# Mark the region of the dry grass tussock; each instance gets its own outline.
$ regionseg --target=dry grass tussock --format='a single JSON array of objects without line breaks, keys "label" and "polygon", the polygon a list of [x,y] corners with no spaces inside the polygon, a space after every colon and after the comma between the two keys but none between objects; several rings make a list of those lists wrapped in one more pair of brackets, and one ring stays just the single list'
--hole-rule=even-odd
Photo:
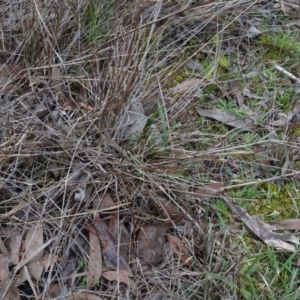
[{"label": "dry grass tussock", "polygon": [[[277,174],[276,163],[271,172],[260,166],[269,162],[256,156],[252,146],[271,140],[275,143],[267,149],[274,162],[280,160],[272,150],[285,142],[278,140],[270,123],[276,119],[269,109],[280,110],[270,99],[260,95],[254,98],[258,105],[251,107],[255,121],[250,132],[233,128],[224,121],[203,116],[202,108],[214,105],[217,98],[239,99],[232,83],[241,84],[250,72],[259,73],[259,61],[247,50],[251,45],[247,33],[248,20],[254,15],[273,8],[271,1],[219,0],[188,4],[172,1],[34,1],[0,1],[1,31],[0,107],[1,237],[0,294],[3,299],[233,299],[247,297],[247,283],[241,269],[241,262],[246,260],[248,246],[240,241],[241,226],[235,224],[233,218],[220,199],[211,197],[218,188],[230,184],[235,198],[251,198],[251,195],[239,194],[239,189],[255,184],[258,177],[267,183]],[[234,51],[238,53],[230,67],[223,55],[232,55]],[[295,170],[286,165],[285,173],[290,174]],[[263,114],[256,115],[263,104],[265,109]]]}]

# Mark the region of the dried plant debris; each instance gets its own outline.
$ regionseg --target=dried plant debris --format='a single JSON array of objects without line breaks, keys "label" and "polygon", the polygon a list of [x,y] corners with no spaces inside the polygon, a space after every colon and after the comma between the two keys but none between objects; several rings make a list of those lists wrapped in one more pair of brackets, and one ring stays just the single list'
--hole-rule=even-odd
[{"label": "dried plant debris", "polygon": [[284,219],[286,220],[282,220],[269,222],[268,223],[273,229],[274,230],[300,230],[300,219]]},{"label": "dried plant debris", "polygon": [[299,240],[296,236],[288,234],[281,234],[272,232],[276,229],[276,226],[272,226],[264,222],[257,217],[251,217],[243,208],[236,204],[233,200],[228,197],[222,196],[225,202],[237,218],[241,220],[247,229],[251,232],[256,236],[267,244],[278,249],[288,251],[295,252],[297,251],[295,246],[299,246]]},{"label": "dried plant debris", "polygon": [[102,259],[102,253],[99,239],[96,233],[94,232],[92,227],[87,228],[89,231],[89,254],[88,259],[89,259],[88,263],[87,280],[87,287],[90,288],[97,284],[99,280],[102,273],[103,264]]},{"label": "dried plant debris", "polygon": [[[41,258],[43,255],[43,248],[42,250],[43,242],[43,229],[42,224],[38,223],[27,231],[26,237],[24,245],[25,251],[24,249],[25,259],[28,257],[31,257],[31,259],[27,264],[28,270],[30,274],[34,279],[38,280],[42,277],[41,276],[43,269],[39,262]],[[34,252],[37,255],[33,256]],[[37,253],[37,250],[41,250],[39,251]]]},{"label": "dried plant debris", "polygon": [[198,78],[190,78],[192,79],[188,79],[177,85],[176,87],[172,88],[172,92],[177,93],[182,93],[195,89],[199,89],[201,94],[201,85],[203,85],[203,80]]},{"label": "dried plant debris", "polygon": [[[263,299],[283,298],[287,295],[298,299],[297,279],[283,284],[283,294],[276,288],[289,275],[289,269],[274,267],[275,279],[267,273],[271,268],[263,261],[264,268],[255,268],[255,262],[267,255],[258,255],[251,263],[251,273],[245,266],[257,251],[273,251],[257,242],[248,247],[248,236],[240,235],[231,225],[230,213],[238,218],[249,230],[266,244],[288,251],[295,251],[298,240],[287,232],[275,234],[275,230],[299,230],[298,198],[292,199],[295,210],[283,220],[268,223],[250,215],[236,203],[224,200],[231,212],[225,206],[221,198],[252,199],[257,197],[252,188],[259,181],[286,184],[296,193],[299,189],[299,127],[297,122],[299,93],[293,91],[299,82],[297,64],[299,54],[297,0],[259,1],[242,0],[220,1],[177,1],[130,1],[1,1],[0,128],[0,210],[1,214],[0,265],[0,299],[111,299],[195,299],[240,297],[249,299],[254,294]],[[274,191],[256,190],[262,198]],[[263,278],[267,288],[257,283],[257,276]]]},{"label": "dried plant debris", "polygon": [[163,260],[165,251],[164,247],[165,241],[165,236],[169,231],[173,225],[166,223],[154,223],[152,224],[148,224],[140,228],[137,237],[137,249],[138,253],[143,259],[143,261],[152,266],[156,266]]},{"label": "dried plant debris", "polygon": [[253,118],[248,117],[244,118],[237,118],[234,113],[227,111],[215,108],[211,109],[206,109],[202,108],[199,106],[196,107],[197,113],[201,116],[211,118],[215,120],[225,124],[231,127],[237,128],[242,130],[249,131],[256,129],[257,127]]},{"label": "dried plant debris", "polygon": [[185,244],[182,240],[177,237],[170,235],[167,236],[167,237],[170,244],[171,248],[179,257],[182,262],[190,268],[191,268],[192,264],[191,262],[191,258],[188,254],[188,252],[187,248]]},{"label": "dried plant debris", "polygon": [[68,297],[67,299],[70,300],[99,300],[103,299],[101,298],[95,294],[84,292],[80,292],[73,294]]},{"label": "dried plant debris", "polygon": [[18,81],[22,78],[21,72],[22,74],[23,68],[19,65],[7,64],[3,64],[1,65],[0,66],[0,89],[1,93],[5,93],[15,89],[17,88]]},{"label": "dried plant debris", "polygon": [[161,196],[153,196],[153,198],[149,198],[152,200],[153,205],[157,207],[168,220],[168,218],[170,219],[177,223],[181,222],[183,219],[187,218],[186,212],[188,211],[187,206],[186,208],[182,202],[178,204],[173,201]]},{"label": "dried plant debris", "polygon": [[110,281],[115,281],[123,283],[127,285],[131,289],[132,293],[140,299],[142,299],[141,296],[140,292],[137,287],[133,280],[124,274],[116,271],[107,271],[102,273],[102,276],[106,279]]},{"label": "dried plant debris", "polygon": [[288,229],[289,226],[291,226],[290,228],[296,229],[298,224],[297,220],[285,220],[273,223],[274,225],[264,222],[256,216],[252,217],[247,213],[245,209],[240,206],[232,199],[228,195],[224,194],[224,190],[225,186],[221,184],[217,183],[213,183],[211,187],[207,188],[202,188],[196,192],[200,193],[198,194],[206,197],[213,195],[220,195],[228,207],[234,214],[234,216],[241,220],[247,229],[251,232],[257,237],[267,244],[278,249],[282,250],[295,252],[296,250],[295,246],[299,245],[299,239],[293,235],[274,233],[273,230],[284,229]]},{"label": "dried plant debris", "polygon": [[115,138],[118,140],[130,140],[137,137],[143,130],[147,122],[147,118],[144,113],[144,109],[142,103],[141,103],[137,101],[133,101],[128,108],[123,112],[123,116],[120,118],[120,122],[117,129],[115,134]]},{"label": "dried plant debris", "polygon": [[103,250],[109,262],[111,267],[123,274],[127,276],[133,276],[133,275],[128,264],[123,256],[119,255],[118,247],[119,246],[114,243],[105,223],[99,216],[95,215],[94,218],[94,224]]}]

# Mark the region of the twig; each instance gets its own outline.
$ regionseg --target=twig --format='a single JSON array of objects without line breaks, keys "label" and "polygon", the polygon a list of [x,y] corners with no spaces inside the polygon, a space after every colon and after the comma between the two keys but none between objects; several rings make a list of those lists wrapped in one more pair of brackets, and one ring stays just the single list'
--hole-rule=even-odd
[{"label": "twig", "polygon": [[298,78],[294,75],[286,70],[280,66],[273,62],[272,63],[273,65],[275,69],[276,69],[284,74],[288,77],[293,80],[298,84],[300,85],[300,79]]}]

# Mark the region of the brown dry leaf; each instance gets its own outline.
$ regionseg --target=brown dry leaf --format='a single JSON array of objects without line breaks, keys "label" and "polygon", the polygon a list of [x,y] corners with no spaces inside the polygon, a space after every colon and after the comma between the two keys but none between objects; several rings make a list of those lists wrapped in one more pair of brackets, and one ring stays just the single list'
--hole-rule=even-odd
[{"label": "brown dry leaf", "polygon": [[236,87],[233,83],[233,92],[237,100],[239,107],[245,111],[249,116],[254,116],[257,114],[249,108],[249,107],[244,104],[244,98],[241,91],[237,85]]},{"label": "brown dry leaf", "polygon": [[136,297],[137,296],[139,299],[141,296],[140,291],[138,290],[134,281],[127,276],[121,273],[119,273],[116,271],[105,271],[107,272],[103,272],[102,275],[103,277],[110,281],[116,281],[124,283],[129,286],[132,291]]},{"label": "brown dry leaf", "polygon": [[[118,212],[114,212],[108,220],[107,222],[106,220],[107,229],[113,239],[114,242],[120,241],[121,245],[120,246],[120,252],[124,255],[128,253],[128,247],[130,247],[131,243],[131,237],[128,231],[124,225],[124,224],[119,222],[119,217]],[[113,200],[110,194],[109,193],[105,193],[103,197],[96,197],[96,201],[95,199],[93,203],[93,208],[97,210],[100,206],[100,210],[105,210],[109,211],[110,208],[116,208],[116,205]],[[130,249],[133,251],[134,253],[134,249]]]},{"label": "brown dry leaf", "polygon": [[300,230],[300,219],[286,219],[284,220],[275,221],[271,222],[269,222],[267,223],[275,229],[273,230]]},{"label": "brown dry leaf", "polygon": [[101,248],[100,244],[99,239],[95,233],[94,235],[92,228],[87,228],[89,231],[89,258],[87,276],[87,288],[90,288],[94,286],[98,281],[101,275],[102,271],[103,264],[102,261]]},{"label": "brown dry leaf", "polygon": [[275,120],[270,122],[269,121],[269,125],[276,127],[282,127],[287,125],[288,121],[288,116],[282,113],[278,113]]},{"label": "brown dry leaf", "polygon": [[[163,214],[168,218],[169,218],[175,222],[179,222],[186,218],[186,214],[184,212],[180,212],[179,210],[179,206],[175,204],[172,200],[169,200],[163,197],[156,197],[155,200],[157,201],[152,201],[155,206],[159,206],[159,209],[161,209]],[[186,210],[187,211],[186,207],[182,207]]]},{"label": "brown dry leaf", "polygon": [[94,219],[94,223],[101,245],[106,256],[111,265],[114,269],[118,269],[119,271],[125,275],[129,276],[133,276],[133,275],[128,264],[123,256],[121,255],[118,256],[117,248],[113,241],[111,236],[104,221],[98,216],[95,213]]},{"label": "brown dry leaf", "polygon": [[116,206],[112,198],[109,193],[105,193],[103,196],[103,197],[98,196],[94,198],[93,203],[93,209],[98,210],[106,210]]},{"label": "brown dry leaf", "polygon": [[92,111],[93,111],[94,108],[87,104],[83,103],[79,103],[79,106],[89,112]]},{"label": "brown dry leaf", "polygon": [[2,254],[0,254],[0,280],[3,281],[6,279],[9,279],[10,275],[9,266],[12,265],[13,265],[13,263],[9,257],[5,256]]},{"label": "brown dry leaf", "polygon": [[197,78],[192,78],[184,81],[173,88],[172,91],[175,93],[182,93],[194,88],[195,88],[204,82],[202,81],[204,80]]},{"label": "brown dry leaf", "polygon": [[42,299],[54,299],[59,297],[61,293],[61,288],[59,284],[57,283],[53,284],[52,284],[47,291],[46,290],[45,297]]},{"label": "brown dry leaf", "polygon": [[80,292],[76,293],[68,297],[68,300],[100,300],[103,299],[98,296],[94,294],[83,292]]},{"label": "brown dry leaf", "polygon": [[[39,223],[28,230],[25,241],[25,257],[28,257],[33,253],[39,248],[43,246],[43,229],[40,223]],[[41,251],[31,259],[27,264],[28,270],[31,276],[37,280],[39,280],[43,270],[43,266],[39,263],[40,260],[43,255],[43,251]]]},{"label": "brown dry leaf", "polygon": [[119,246],[120,248],[119,250],[122,256],[127,257],[129,251],[135,253],[134,249],[132,248],[131,250],[131,243],[132,245],[131,236],[127,229],[122,222],[119,221],[119,216],[118,212],[116,212],[112,214],[112,216],[108,220],[107,228],[112,237],[114,242],[117,243],[119,240],[120,244]]},{"label": "brown dry leaf", "polygon": [[237,128],[246,131],[250,131],[256,129],[257,127],[254,123],[254,119],[247,117],[248,118],[238,119],[236,117],[233,113],[219,109],[214,108],[212,109],[204,109],[199,106],[196,107],[197,112],[200,116],[207,117],[211,118],[227,125],[231,127]]},{"label": "brown dry leaf", "polygon": [[224,190],[224,185],[220,183],[216,182],[212,182],[214,183],[209,183],[203,187],[197,188],[193,192],[197,194],[202,198],[216,195],[223,192]]},{"label": "brown dry leaf", "polygon": [[231,199],[232,198],[221,196],[226,204],[235,215],[239,219],[242,221],[246,228],[256,236],[267,244],[278,249],[288,251],[295,252],[297,251],[294,245],[299,245],[299,240],[296,236],[287,234],[281,234],[273,232],[276,228],[264,222],[256,216],[252,217],[245,211],[245,209],[240,206]]},{"label": "brown dry leaf", "polygon": [[58,256],[53,254],[49,254],[45,253],[42,257],[39,263],[44,269],[48,269],[50,267],[54,265],[54,263],[58,262],[62,260],[62,258]]},{"label": "brown dry leaf", "polygon": [[[9,267],[11,267],[19,264],[20,246],[21,248],[22,237],[21,233],[12,229],[13,228],[7,228],[9,229],[5,230],[5,235],[9,236],[5,241],[6,246],[10,249],[11,252],[6,256],[0,254],[0,280],[5,287],[7,287],[8,286],[4,284],[4,282],[9,280],[10,276],[12,275],[10,271],[9,272]],[[21,271],[19,275],[18,276],[17,281],[14,282],[14,285],[17,286],[24,282],[26,279],[25,273]]]},{"label": "brown dry leaf", "polygon": [[5,240],[4,244],[5,244],[10,250],[9,256],[12,262],[16,265],[19,263],[20,250],[22,239],[22,234],[18,231],[12,228],[8,228],[5,232],[5,235],[8,236]]},{"label": "brown dry leaf", "polygon": [[5,295],[5,297],[3,297],[3,292],[4,294],[6,290],[10,283],[9,284],[9,280],[6,279],[0,283],[0,299],[3,300],[17,300],[21,299],[20,296],[20,292],[17,286],[11,286],[8,290]]},{"label": "brown dry leaf", "polygon": [[[12,272],[10,272],[9,267],[11,267],[15,264],[11,261],[11,259],[6,256],[2,254],[0,254],[0,298],[4,300],[16,300],[20,299],[19,292],[19,291],[16,285],[14,285],[10,286],[11,282]],[[3,298],[2,298],[4,293],[6,293],[5,297]]]},{"label": "brown dry leaf", "polygon": [[153,266],[157,265],[163,260],[164,252],[165,235],[168,233],[172,226],[171,224],[165,223],[156,223],[152,224],[148,224],[140,228],[137,238],[137,248],[138,252],[147,263]]},{"label": "brown dry leaf", "polygon": [[186,245],[184,244],[182,240],[177,237],[170,235],[168,235],[168,240],[172,249],[186,265],[187,265],[190,269],[192,265],[191,262]]}]

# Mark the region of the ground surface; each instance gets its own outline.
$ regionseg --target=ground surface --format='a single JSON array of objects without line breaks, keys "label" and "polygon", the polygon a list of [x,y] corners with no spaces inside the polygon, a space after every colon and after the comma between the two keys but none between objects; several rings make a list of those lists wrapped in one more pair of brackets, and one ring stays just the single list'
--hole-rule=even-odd
[{"label": "ground surface", "polygon": [[[239,299],[299,299],[299,260],[294,229],[299,229],[299,127],[300,71],[299,4],[297,0],[273,1],[220,0],[196,1],[34,1],[1,1],[0,138],[0,209],[1,215],[0,294],[3,299]],[[274,226],[288,236],[287,245],[283,246],[282,235],[277,236],[280,250],[262,236],[269,229],[255,236],[249,225],[254,215],[266,222],[294,219]]]}]

